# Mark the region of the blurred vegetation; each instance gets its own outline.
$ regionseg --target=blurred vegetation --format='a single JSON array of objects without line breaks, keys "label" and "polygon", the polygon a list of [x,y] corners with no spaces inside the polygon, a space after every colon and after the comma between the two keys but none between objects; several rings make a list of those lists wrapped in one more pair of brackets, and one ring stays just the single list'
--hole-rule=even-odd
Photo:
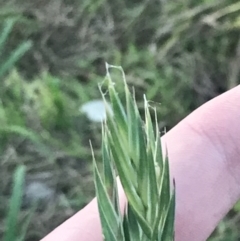
[{"label": "blurred vegetation", "polygon": [[[79,111],[79,107],[87,101],[100,98],[98,84],[105,75],[105,62],[123,66],[130,86],[134,86],[140,111],[143,107],[142,94],[146,93],[148,99],[160,104],[158,110],[160,128],[171,128],[189,113],[205,102],[240,83],[239,69],[240,59],[240,2],[236,0],[168,0],[118,0],[114,1],[102,0],[66,0],[12,0],[8,1],[0,0],[0,146],[1,164],[0,173],[0,240],[6,231],[4,224],[9,200],[11,195],[12,175],[16,167],[23,163],[26,167],[26,184],[37,181],[45,184],[55,191],[54,201],[43,204],[43,208],[38,209],[33,216],[24,240],[31,241],[38,240],[59,224],[85,205],[94,195],[92,176],[91,155],[89,148],[89,139],[91,139],[95,150],[99,148],[101,141],[99,124],[91,122]],[[220,240],[236,241],[239,236],[238,229],[240,216],[239,207],[235,207],[215,231],[211,241]],[[24,220],[32,209],[32,205],[23,205],[18,221]],[[96,152],[96,159],[100,156]]]}]

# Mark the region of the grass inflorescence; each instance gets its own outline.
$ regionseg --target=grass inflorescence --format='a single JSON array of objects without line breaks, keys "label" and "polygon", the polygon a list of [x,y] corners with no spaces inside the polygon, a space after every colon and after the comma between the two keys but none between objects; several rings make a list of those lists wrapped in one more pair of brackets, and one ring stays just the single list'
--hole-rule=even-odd
[{"label": "grass inflorescence", "polygon": [[[135,100],[128,87],[123,69],[120,67],[107,64],[107,88],[113,112],[113,115],[108,114],[106,122],[103,125],[102,143],[103,173],[101,176],[94,157],[94,162],[95,184],[103,233],[106,241],[115,241],[119,240],[128,241],[138,240],[145,241],[170,241],[174,240],[175,189],[171,190],[168,157],[163,157],[157,118],[155,109],[154,114],[154,125],[151,117],[149,103],[144,96],[144,102],[145,118],[142,120]],[[121,71],[123,80],[120,84],[124,85],[125,104],[121,101],[119,97],[109,71],[110,68],[116,68]],[[116,174],[118,174],[128,202],[123,218],[120,212],[117,188]],[[106,101],[106,95],[102,94],[103,99]]]}]

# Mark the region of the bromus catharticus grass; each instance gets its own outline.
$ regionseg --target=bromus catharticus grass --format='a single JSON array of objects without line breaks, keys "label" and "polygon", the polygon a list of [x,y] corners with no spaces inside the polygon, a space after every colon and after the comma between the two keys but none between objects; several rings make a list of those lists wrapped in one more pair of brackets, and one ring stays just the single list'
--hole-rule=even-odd
[{"label": "bromus catharticus grass", "polygon": [[[95,185],[104,240],[109,241],[174,241],[175,194],[175,187],[171,190],[168,158],[163,156],[157,118],[155,109],[155,124],[153,124],[150,113],[150,105],[144,95],[144,104],[145,118],[142,120],[135,100],[128,87],[123,69],[118,66],[114,66],[106,64],[107,70],[106,83],[107,81],[107,91],[112,109],[113,114],[107,113],[107,118],[102,127],[102,153],[103,173],[101,175],[93,153],[94,167]],[[109,71],[110,67],[121,70],[123,80],[124,90],[125,99],[123,104],[119,97]],[[119,205],[117,184],[116,177],[118,175],[127,198],[128,202],[124,215],[121,215]],[[106,101],[106,95],[101,91],[103,100]]]}]

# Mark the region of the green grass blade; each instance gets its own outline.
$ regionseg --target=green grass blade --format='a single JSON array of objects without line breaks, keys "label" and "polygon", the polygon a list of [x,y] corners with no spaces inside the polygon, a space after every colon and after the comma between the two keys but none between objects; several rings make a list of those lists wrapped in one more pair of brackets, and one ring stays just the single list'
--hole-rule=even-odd
[{"label": "green grass blade", "polygon": [[11,18],[12,19],[7,19],[4,23],[4,24],[1,35],[0,36],[0,56],[2,51],[2,50],[4,47],[8,37],[14,25],[14,24],[16,21],[15,19]]},{"label": "green grass blade", "polygon": [[7,71],[11,69],[18,60],[30,49],[32,45],[31,41],[26,41],[17,47],[11,54],[8,59],[4,61],[4,62],[0,68],[0,77],[2,77]]},{"label": "green grass blade", "polygon": [[138,116],[136,124],[138,130],[139,140],[139,146],[140,150],[139,157],[139,162],[138,181],[138,188],[139,194],[141,197],[145,207],[147,207],[148,203],[148,199],[147,195],[148,191],[148,184],[149,180],[148,171],[148,167],[149,163],[147,159],[146,146],[147,148],[146,137],[146,133],[144,132],[142,122],[139,115]]},{"label": "green grass blade", "polygon": [[[155,120],[156,127],[155,128],[155,143],[154,160],[157,164],[158,162],[158,165],[160,169],[159,169],[160,171],[163,170],[163,157],[161,141],[160,134],[158,126],[157,113],[155,108],[154,112]],[[159,175],[160,177],[160,172]]]},{"label": "green grass blade", "polygon": [[129,151],[135,168],[139,168],[140,151],[139,140],[138,129],[136,125],[137,121],[136,116],[136,106],[131,96],[126,84],[125,83],[126,101],[127,108],[128,126],[128,133]]},{"label": "green grass blade", "polygon": [[[113,191],[114,175],[115,174],[112,166],[112,162],[110,159],[110,157],[108,147],[108,142],[107,140],[105,131],[102,131],[102,137],[103,135],[102,142],[102,157],[103,161],[104,177],[103,181],[108,193],[111,199],[113,196]],[[104,130],[104,127],[101,128]]]},{"label": "green grass blade", "polygon": [[164,229],[164,225],[167,213],[166,210],[168,210],[168,208],[170,201],[170,196],[169,169],[168,160],[166,157],[166,159],[164,162],[163,171],[161,175],[160,186],[160,191],[158,199],[159,200],[158,203],[159,207],[157,215],[153,229],[153,235],[156,236],[158,235],[160,229],[160,231],[161,235]]},{"label": "green grass blade", "polygon": [[[158,202],[158,196],[159,198],[158,191],[158,185],[157,180],[155,167],[153,157],[153,155],[151,151],[148,151],[148,159],[149,163],[148,168],[148,174],[149,178],[148,187],[148,219],[149,223],[153,225],[156,218],[156,214],[158,210],[158,205],[156,205]],[[150,147],[149,148],[150,150]]]},{"label": "green grass blade", "polygon": [[36,204],[30,209],[29,213],[25,219],[22,227],[20,232],[19,239],[18,237],[17,241],[23,241],[25,240],[29,225],[32,219],[34,213],[37,207],[37,204]]},{"label": "green grass blade", "polygon": [[172,194],[171,200],[169,205],[168,210],[166,217],[165,223],[164,224],[162,236],[162,240],[167,241],[174,241],[174,224],[175,218],[174,220],[175,214],[175,191],[173,191],[173,196]]},{"label": "green grass blade", "polygon": [[108,88],[109,94],[113,110],[114,116],[116,117],[114,117],[118,122],[119,130],[122,134],[124,137],[127,132],[127,119],[126,114],[124,110],[124,108],[115,90],[113,81],[112,80],[109,71],[110,66],[108,64],[107,66],[107,70]]},{"label": "green grass blade", "polygon": [[17,239],[17,229],[18,225],[17,224],[17,220],[20,210],[22,201],[25,172],[25,167],[23,166],[19,166],[16,170],[14,174],[14,178],[12,194],[10,201],[10,204],[6,222],[6,232],[4,235],[3,241],[13,241]]},{"label": "green grass blade", "polygon": [[97,197],[99,211],[102,225],[103,232],[106,241],[117,241],[118,239],[118,235],[122,236],[121,221],[121,219],[117,214],[105,187],[102,179],[98,170],[95,159],[93,153],[94,173],[94,180]]},{"label": "green grass blade", "polygon": [[116,168],[117,168],[120,179],[123,186],[128,199],[138,211],[142,215],[144,211],[141,199],[140,199],[138,194],[137,194],[136,190],[132,184],[131,179],[135,177],[127,175],[130,173],[129,171],[124,164],[122,158],[119,158],[119,152],[116,151],[113,146],[115,145],[116,146],[117,144],[113,142],[111,142],[112,154],[114,159],[120,159],[114,164],[116,164]]},{"label": "green grass blade", "polygon": [[[145,95],[144,96],[144,101],[145,117],[145,128],[147,135],[148,138],[147,141],[150,146],[151,144],[152,151],[154,150],[154,146],[152,146],[154,144],[153,140],[155,140],[154,131],[152,122],[149,110],[149,107],[148,102]],[[156,127],[157,132],[158,131],[158,127]]]},{"label": "green grass blade", "polygon": [[106,213],[103,209],[101,205],[99,205],[98,208],[101,220],[103,236],[104,236],[103,240],[108,241],[118,241],[117,236],[114,232],[115,231],[111,229],[111,225],[110,225],[108,217],[108,213]]},{"label": "green grass blade", "polygon": [[125,227],[125,232],[128,238],[126,241],[137,241],[141,240],[142,233],[141,231],[135,215],[133,210],[132,210],[131,206],[128,205],[127,209],[127,213],[125,217],[126,222]]},{"label": "green grass blade", "polygon": [[120,215],[120,209],[118,196],[118,192],[116,180],[116,174],[113,166],[113,162],[111,159],[109,149],[109,145],[107,137],[107,128],[103,126],[102,127],[102,152],[103,165],[104,173],[104,184],[108,194],[112,202],[117,215]]}]

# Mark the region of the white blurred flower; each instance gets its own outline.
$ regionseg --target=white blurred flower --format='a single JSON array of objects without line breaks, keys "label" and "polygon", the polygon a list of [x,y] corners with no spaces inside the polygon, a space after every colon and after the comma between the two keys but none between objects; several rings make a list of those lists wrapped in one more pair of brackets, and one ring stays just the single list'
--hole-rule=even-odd
[{"label": "white blurred flower", "polygon": [[55,197],[55,190],[51,188],[46,184],[43,182],[38,181],[34,181],[32,182],[27,184],[25,188],[24,197],[23,203],[26,205],[30,205],[36,202],[40,203],[39,204],[39,205],[43,205],[48,203],[54,199]]},{"label": "white blurred flower", "polygon": [[92,100],[94,101],[90,101],[84,104],[80,107],[80,111],[86,114],[87,117],[92,121],[97,122],[101,122],[105,120],[106,120],[106,111],[107,109],[112,116],[113,113],[111,107],[108,103],[106,105],[103,100]]}]

